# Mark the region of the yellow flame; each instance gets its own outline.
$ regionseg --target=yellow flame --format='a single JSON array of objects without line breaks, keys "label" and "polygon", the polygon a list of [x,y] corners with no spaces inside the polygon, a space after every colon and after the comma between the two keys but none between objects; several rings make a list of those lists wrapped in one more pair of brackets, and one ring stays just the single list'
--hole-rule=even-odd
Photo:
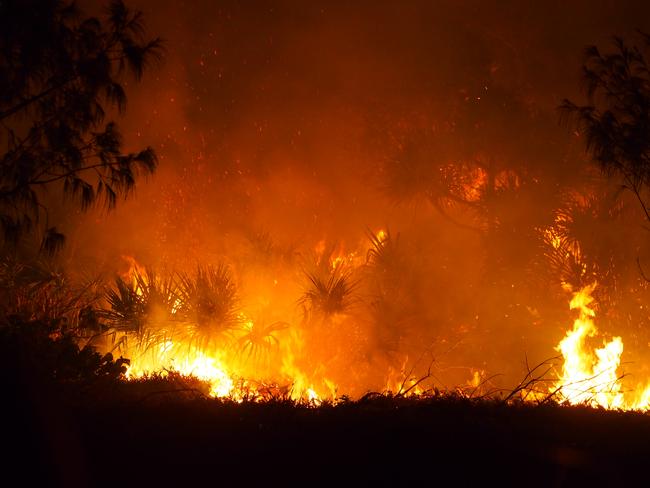
[{"label": "yellow flame", "polygon": [[594,323],[595,311],[591,306],[594,300],[592,296],[596,283],[583,288],[574,294],[570,303],[570,308],[579,310],[579,317],[574,321],[573,328],[567,332],[565,336],[556,348],[562,354],[564,361],[561,376],[551,389],[559,394],[560,398],[572,404],[586,404],[608,408],[621,408],[625,406],[620,379],[617,372],[623,351],[623,342],[621,337],[614,337],[610,342],[604,341],[603,347],[590,351],[586,343],[588,338],[596,336],[598,331]]},{"label": "yellow flame", "polygon": [[[328,371],[323,364],[318,365],[305,359],[309,354],[309,336],[299,328],[289,326],[281,340],[269,339],[264,353],[273,354],[264,365],[236,354],[226,342],[217,349],[206,349],[181,340],[166,339],[142,349],[136,347],[124,352],[132,361],[127,373],[127,378],[139,378],[152,373],[166,374],[170,370],[186,376],[193,376],[208,383],[210,396],[240,401],[246,398],[265,398],[264,390],[256,385],[275,385],[293,400],[317,406],[327,399],[336,399],[338,390],[336,383],[326,378]],[[595,283],[575,292],[565,285],[572,294],[570,309],[578,311],[578,316],[556,348],[564,358],[561,373],[547,393],[571,404],[585,404],[607,408],[650,410],[650,384],[639,384],[635,390],[624,394],[619,369],[624,348],[622,338],[617,336],[602,342],[602,347],[592,346],[599,334],[594,322],[596,315],[593,294],[596,287]],[[406,374],[406,361],[398,371],[390,368],[386,381],[386,391],[408,396],[427,394],[410,374]],[[242,311],[239,315],[238,327],[233,333],[233,342],[256,339],[255,332],[259,326]],[[338,255],[328,257],[333,268],[344,265],[356,266],[363,262],[363,253],[345,253],[340,249]],[[473,376],[466,384],[472,388],[479,388],[486,373],[481,370],[472,370]],[[561,235],[550,228],[545,235],[551,246],[560,246]],[[143,270],[133,259],[129,273],[137,293],[139,288],[134,274]],[[375,234],[381,242],[389,236],[383,229]],[[174,314],[181,304],[178,298],[171,309]],[[529,398],[541,398],[533,393]],[[241,378],[252,378],[245,383]]]},{"label": "yellow flame", "polygon": [[131,280],[132,285],[133,289],[138,296],[143,296],[144,292],[136,276],[136,273],[140,275],[143,279],[146,279],[146,272],[145,268],[138,263],[134,257],[127,255],[122,255],[121,258],[129,264],[129,271],[122,276],[126,279]]},{"label": "yellow flame", "polygon": [[233,395],[234,382],[217,356],[212,356],[194,348],[182,347],[170,340],[167,340],[158,345],[157,351],[153,349],[146,351],[133,351],[134,355],[127,372],[127,378],[139,378],[157,372],[164,374],[168,371],[173,371],[185,376],[193,376],[208,383],[210,388],[209,395],[213,397],[228,397]]},{"label": "yellow flame", "polygon": [[475,389],[479,387],[483,381],[484,371],[480,370],[474,370],[471,379],[467,381],[467,385],[471,388],[475,388]]},{"label": "yellow flame", "polygon": [[647,385],[641,392],[635,400],[631,408],[637,410],[641,410],[646,411],[650,410],[650,385]]}]

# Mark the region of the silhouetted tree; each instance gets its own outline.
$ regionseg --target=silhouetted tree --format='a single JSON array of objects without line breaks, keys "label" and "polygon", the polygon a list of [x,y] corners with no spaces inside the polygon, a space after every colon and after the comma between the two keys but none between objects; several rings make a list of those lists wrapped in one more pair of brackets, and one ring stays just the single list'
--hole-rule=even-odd
[{"label": "silhouetted tree", "polygon": [[122,139],[115,122],[104,120],[109,109],[125,110],[126,96],[122,82],[129,73],[139,80],[146,68],[162,54],[160,38],[146,39],[141,12],[129,11],[121,0],[111,0],[105,12],[105,18],[85,17],[73,2],[62,0],[3,0],[0,4],[0,232],[5,242],[15,242],[37,226],[45,232],[41,248],[51,253],[63,243],[63,236],[48,220],[47,209],[42,202],[43,190],[52,188],[74,198],[84,211],[99,201],[109,209],[115,206],[117,198],[129,194],[139,173],[152,173],[156,166],[156,156],[151,148],[131,153],[122,152]]},{"label": "silhouetted tree", "polygon": [[[584,137],[587,152],[599,165],[605,174],[622,182],[622,188],[629,191],[637,201],[646,220],[650,222],[650,209],[646,203],[650,182],[650,71],[648,63],[649,34],[638,32],[638,46],[615,36],[611,52],[602,52],[595,46],[586,47],[582,73],[587,99],[585,106],[565,99],[560,106],[561,114],[570,127]],[[598,299],[605,316],[620,327],[626,325],[638,327],[650,320],[645,306],[650,288],[650,281],[641,264],[641,259],[648,259],[647,236],[637,234],[634,226],[625,225],[625,207],[622,202],[592,201],[574,213],[571,231],[581,245],[582,255],[594,261],[600,283],[604,283],[608,293]],[[639,272],[629,266],[635,255]],[[637,334],[639,344],[648,340],[645,334]],[[599,239],[587,239],[587,235],[597,235]]]},{"label": "silhouetted tree", "polygon": [[620,38],[615,38],[613,42],[615,49],[612,53],[601,53],[595,45],[586,48],[583,69],[583,79],[586,85],[587,105],[578,105],[565,99],[560,107],[562,115],[584,135],[587,150],[607,174],[622,178],[624,188],[631,191],[640,203],[646,217],[650,222],[650,212],[644,201],[643,193],[650,185],[650,72],[645,52],[650,45],[650,34],[640,33],[642,47],[628,45]]}]

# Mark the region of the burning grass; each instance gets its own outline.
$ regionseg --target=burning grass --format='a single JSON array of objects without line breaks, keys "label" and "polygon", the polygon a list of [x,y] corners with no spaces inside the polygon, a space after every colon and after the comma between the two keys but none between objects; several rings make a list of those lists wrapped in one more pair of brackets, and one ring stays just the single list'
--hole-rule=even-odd
[{"label": "burning grass", "polygon": [[[15,302],[29,307],[21,311],[25,320],[38,318],[35,310],[61,315],[82,348],[89,344],[106,353],[131,359],[125,376],[132,382],[160,374],[206,382],[205,394],[215,398],[265,401],[277,394],[298,402],[338,402],[341,395],[359,399],[371,391],[387,395],[414,395],[425,399],[434,392],[456,392],[466,396],[538,403],[562,402],[618,409],[647,409],[650,392],[641,382],[633,392],[620,368],[624,338],[616,336],[599,348],[594,342],[598,336],[592,294],[595,284],[573,292],[572,306],[580,315],[563,340],[558,336],[557,349],[563,356],[547,367],[528,369],[522,383],[499,381],[497,375],[471,365],[465,382],[448,385],[440,378],[446,373],[445,352],[454,346],[421,333],[432,316],[423,309],[420,282],[428,277],[421,273],[398,237],[384,230],[368,234],[366,243],[352,249],[318,243],[314,255],[292,288],[278,288],[279,279],[290,282],[286,275],[271,274],[268,284],[254,276],[255,294],[249,292],[251,277],[222,261],[212,265],[198,265],[193,272],[172,271],[161,272],[152,267],[141,267],[131,258],[129,271],[114,278],[102,294],[96,281],[82,289],[81,295],[69,286],[64,275],[29,280],[5,265],[3,279],[12,284],[21,276],[25,284],[13,287],[16,296],[29,297]],[[553,232],[549,231],[544,236],[549,247],[557,251]],[[582,258],[577,244],[565,258],[575,260]],[[421,359],[426,356],[432,360],[428,366]]]},{"label": "burning grass", "polygon": [[[479,482],[487,473],[500,472],[500,482],[518,482],[535,472],[533,484],[550,485],[559,477],[566,482],[620,484],[635,481],[645,473],[638,468],[648,456],[647,437],[650,433],[650,420],[646,414],[619,411],[617,404],[598,407],[597,398],[576,398],[571,406],[546,376],[557,364],[545,362],[530,369],[519,385],[508,391],[491,388],[487,379],[450,391],[431,386],[431,364],[427,375],[419,377],[412,370],[395,378],[394,388],[367,393],[355,399],[345,396],[319,397],[305,389],[304,377],[283,385],[223,376],[222,363],[197,353],[192,356],[198,362],[188,375],[183,365],[148,373],[130,375],[127,382],[105,372],[118,372],[125,364],[91,354],[99,374],[84,379],[59,376],[37,381],[32,374],[22,385],[26,390],[9,391],[10,406],[17,402],[7,439],[24,452],[21,446],[37,447],[42,454],[30,458],[32,471],[41,483],[60,483],[61,466],[70,468],[70,460],[53,466],[53,449],[63,442],[62,431],[85,448],[84,458],[73,457],[75,472],[83,473],[85,485],[106,485],[107,462],[127,447],[129,458],[139,462],[126,462],[119,474],[137,485],[204,482],[213,480],[213,470],[195,470],[191,466],[219,466],[219,480],[251,485],[287,476],[277,468],[291,462],[291,475],[296,479],[328,484],[339,482],[413,484],[449,478],[453,483],[471,459],[472,472],[463,476],[463,482]],[[21,377],[28,372],[23,361],[1,367],[6,385],[15,386],[16,370],[10,367],[19,364]],[[280,324],[271,323],[261,328],[260,337],[284,332]],[[57,422],[45,423],[42,431],[26,428],[43,419],[44,411]],[[22,349],[11,346],[15,358],[23,357]],[[45,335],[41,341],[62,343]],[[417,468],[433,464],[435,471]],[[543,392],[543,397],[531,395],[530,391]],[[271,345],[281,349],[280,338]],[[15,331],[26,331],[25,323]],[[33,331],[44,331],[34,323]],[[61,350],[80,351],[66,346]],[[78,357],[88,357],[89,349]],[[33,347],[33,340],[22,345]]]}]

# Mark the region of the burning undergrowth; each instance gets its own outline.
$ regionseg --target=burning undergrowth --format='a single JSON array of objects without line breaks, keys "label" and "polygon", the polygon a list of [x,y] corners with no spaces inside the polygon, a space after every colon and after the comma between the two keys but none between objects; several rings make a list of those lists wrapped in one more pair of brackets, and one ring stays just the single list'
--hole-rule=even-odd
[{"label": "burning undergrowth", "polygon": [[[110,329],[110,341],[103,346],[130,357],[132,362],[127,376],[135,378],[163,370],[174,371],[209,381],[212,396],[250,397],[252,391],[283,389],[294,399],[336,398],[340,385],[344,385],[346,393],[376,374],[371,366],[373,351],[386,350],[385,362],[391,353],[397,354],[400,337],[406,329],[397,329],[401,318],[396,304],[400,297],[387,297],[386,282],[398,279],[390,270],[389,247],[394,246],[388,233],[381,231],[371,236],[368,254],[357,251],[346,252],[339,246],[327,246],[323,241],[306,257],[296,258],[294,275],[256,276],[254,294],[245,292],[246,271],[237,273],[234,266],[221,262],[213,266],[198,266],[194,273],[178,272],[159,273],[130,259],[130,269],[107,287],[103,308],[98,311]],[[390,318],[378,312],[383,307],[396,307]],[[381,348],[371,341],[375,338],[381,342]],[[400,361],[408,363],[408,356],[402,355]],[[386,375],[381,381],[393,381]]]},{"label": "burning undergrowth", "polygon": [[[623,274],[630,254],[617,254],[611,240],[630,218],[619,205],[611,206],[594,190],[562,194],[562,204],[538,222],[529,222],[525,232],[512,232],[502,218],[487,219],[480,234],[445,223],[436,234],[431,231],[432,214],[397,232],[384,227],[337,239],[307,238],[297,243],[266,231],[217,238],[210,253],[187,247],[180,256],[122,255],[94,277],[71,273],[80,266],[67,265],[68,274],[50,264],[27,266],[5,259],[2,269],[4,316],[20,316],[33,321],[57,315],[76,338],[79,348],[92,347],[104,354],[130,359],[125,376],[135,385],[151,380],[198,381],[200,394],[234,401],[283,399],[314,404],[343,397],[360,398],[369,393],[422,397],[446,391],[473,398],[579,403],[610,408],[645,409],[648,403],[644,328],[648,318],[643,302],[649,287],[638,272]],[[526,253],[498,246],[511,238],[527,244]],[[595,227],[605,239],[602,246],[589,239]]]},{"label": "burning undergrowth", "polygon": [[[585,284],[591,277],[579,241],[567,237],[570,218],[559,214],[553,225],[539,232],[549,262],[563,283],[563,296],[572,293],[571,308],[580,312],[572,329],[554,339],[559,357],[525,369],[523,381],[517,383],[519,371],[503,379],[494,370],[472,360],[462,351],[477,329],[441,330],[426,300],[424,283],[433,278],[401,235],[384,230],[369,231],[354,249],[321,241],[306,252],[279,256],[267,246],[261,263],[221,259],[212,264],[195,265],[191,271],[142,265],[129,256],[122,259],[129,268],[109,281],[92,280],[79,289],[68,287],[56,273],[35,280],[24,277],[28,271],[5,264],[5,278],[30,282],[28,287],[17,286],[26,297],[14,302],[25,309],[13,312],[38,318],[34,305],[44,296],[43,307],[56,306],[69,315],[79,344],[129,359],[125,375],[131,383],[161,383],[168,377],[172,390],[237,401],[264,401],[281,399],[314,405],[344,397],[360,398],[372,391],[380,395],[424,398],[446,392],[470,398],[578,403],[609,408],[647,409],[649,395],[642,377],[627,378],[623,370],[623,337],[603,341],[595,323],[595,280]],[[462,378],[451,384],[449,378]]]}]

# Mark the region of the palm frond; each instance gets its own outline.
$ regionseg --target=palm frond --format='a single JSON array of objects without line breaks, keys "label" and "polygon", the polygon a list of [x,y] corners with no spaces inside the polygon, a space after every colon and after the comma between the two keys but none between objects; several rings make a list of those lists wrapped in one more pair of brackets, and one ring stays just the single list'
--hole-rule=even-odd
[{"label": "palm frond", "polygon": [[138,293],[134,284],[118,276],[115,278],[114,287],[107,290],[105,298],[110,308],[101,310],[100,314],[114,330],[125,333],[132,333],[138,335],[143,334],[146,321],[146,304],[142,298]]},{"label": "palm frond", "polygon": [[239,313],[239,299],[235,282],[229,267],[221,262],[216,266],[198,266],[194,275],[183,273],[178,275],[179,292],[180,298],[177,314],[179,318],[187,323],[189,335],[200,342],[209,341],[225,333],[229,333],[236,329],[241,323],[241,317]]},{"label": "palm frond", "polygon": [[140,343],[146,343],[155,342],[155,337],[168,332],[166,326],[174,320],[180,304],[181,297],[178,285],[171,276],[160,276],[151,269],[147,269],[144,273],[136,269],[128,280],[119,276],[115,278],[114,286],[107,290],[105,298],[109,307],[97,312],[115,332],[135,336]]},{"label": "palm frond", "polygon": [[241,353],[249,359],[259,359],[264,353],[269,351],[275,346],[279,346],[279,340],[274,333],[289,327],[288,322],[278,321],[270,323],[266,323],[262,320],[246,321],[243,328],[244,333],[238,340],[241,349]]},{"label": "palm frond", "polygon": [[305,275],[307,279],[307,288],[298,302],[305,310],[306,314],[318,314],[326,318],[336,314],[342,314],[347,312],[353,304],[355,300],[354,292],[357,284],[357,282],[353,280],[352,273],[349,269],[339,266],[331,269],[325,272],[312,272],[306,271]]}]

